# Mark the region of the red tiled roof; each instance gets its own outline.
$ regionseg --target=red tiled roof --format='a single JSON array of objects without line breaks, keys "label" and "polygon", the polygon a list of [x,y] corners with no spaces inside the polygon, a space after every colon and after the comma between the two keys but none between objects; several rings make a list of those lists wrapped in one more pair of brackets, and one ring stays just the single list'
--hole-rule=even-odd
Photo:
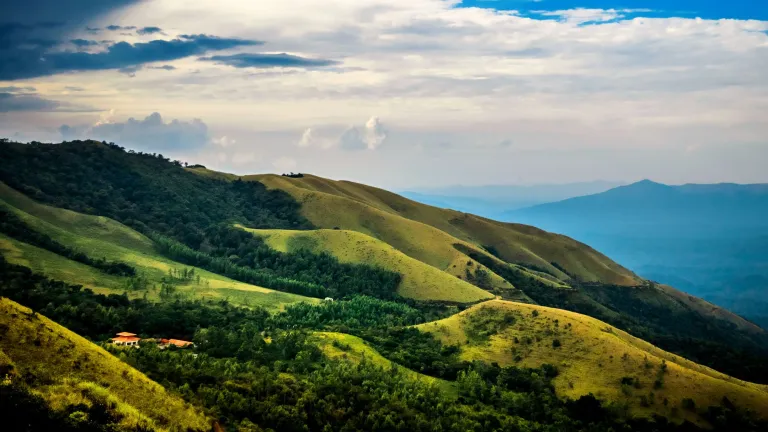
[{"label": "red tiled roof", "polygon": [[136,334],[128,332],[122,332],[115,334],[120,337],[132,337],[136,336]]},{"label": "red tiled roof", "polygon": [[178,347],[185,347],[189,345],[193,344],[193,342],[181,340],[173,339],[161,339],[161,343],[165,344],[174,345]]},{"label": "red tiled roof", "polygon": [[133,336],[135,337],[127,336],[129,337],[123,336],[119,336],[111,339],[114,342],[124,342],[122,343],[131,342],[137,342],[141,340],[140,338]]}]

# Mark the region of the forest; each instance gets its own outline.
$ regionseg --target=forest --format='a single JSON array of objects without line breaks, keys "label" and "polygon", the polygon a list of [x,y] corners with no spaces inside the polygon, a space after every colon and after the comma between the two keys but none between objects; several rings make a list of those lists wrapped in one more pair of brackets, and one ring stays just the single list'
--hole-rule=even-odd
[{"label": "forest", "polygon": [[[699,429],[690,423],[674,425],[661,418],[641,419],[629,417],[619,404],[603,404],[591,395],[572,400],[557,398],[550,381],[557,376],[557,367],[549,365],[531,369],[457,361],[457,347],[442,345],[439,341],[407,326],[451,313],[434,306],[425,309],[365,296],[313,306],[301,304],[272,316],[260,308],[245,309],[222,301],[189,300],[178,297],[155,303],[114,294],[107,296],[33,274],[29,269],[0,260],[0,294],[27,306],[98,343],[118,331],[129,327],[144,337],[167,335],[194,340],[195,350],[160,350],[150,345],[138,350],[114,350],[116,356],[206,411],[227,428],[240,431],[345,431],[360,430],[387,431],[404,430],[425,431],[508,430],[525,431],[586,430],[691,431]],[[358,364],[326,358],[311,337],[313,329],[336,330],[344,329],[366,336],[387,358],[416,370],[454,381],[458,394],[451,395],[395,369],[388,369],[364,360]],[[4,386],[1,406],[8,415],[8,424],[34,419],[32,430],[41,430],[67,420],[45,408],[24,385]],[[725,400],[720,406],[695,408],[718,427],[759,431],[767,426]]]}]

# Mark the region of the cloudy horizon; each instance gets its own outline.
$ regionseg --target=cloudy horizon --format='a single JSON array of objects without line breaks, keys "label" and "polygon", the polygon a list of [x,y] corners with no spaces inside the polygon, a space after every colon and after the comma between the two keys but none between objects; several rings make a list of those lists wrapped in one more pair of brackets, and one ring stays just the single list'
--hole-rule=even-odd
[{"label": "cloudy horizon", "polygon": [[37,0],[9,7],[0,25],[0,136],[24,142],[94,138],[239,174],[298,171],[396,189],[453,185],[564,183],[597,180],[629,182],[647,178],[664,183],[768,182],[768,73],[768,10],[747,0],[736,0],[726,8],[711,3],[682,0],[573,1],[555,0],[444,1],[440,0],[235,1],[126,0],[63,2]]}]

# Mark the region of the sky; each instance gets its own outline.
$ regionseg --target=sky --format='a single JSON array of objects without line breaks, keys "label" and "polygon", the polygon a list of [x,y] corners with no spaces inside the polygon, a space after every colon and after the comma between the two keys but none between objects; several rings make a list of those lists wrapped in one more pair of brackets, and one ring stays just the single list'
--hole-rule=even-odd
[{"label": "sky", "polygon": [[304,172],[396,189],[456,185],[565,183],[597,180],[632,181],[648,178],[664,183],[768,182],[768,3],[763,0],[700,1],[682,0],[240,0],[32,0],[0,5],[0,136],[14,140],[51,142],[92,138],[233,173]]}]

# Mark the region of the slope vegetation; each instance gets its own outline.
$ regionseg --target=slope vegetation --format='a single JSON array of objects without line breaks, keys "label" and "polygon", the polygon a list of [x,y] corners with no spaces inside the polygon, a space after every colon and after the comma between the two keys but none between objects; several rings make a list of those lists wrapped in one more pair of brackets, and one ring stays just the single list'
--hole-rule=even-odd
[{"label": "slope vegetation", "polygon": [[172,430],[176,431],[197,430],[209,430],[208,421],[202,413],[187,404],[180,398],[167,392],[164,388],[94,344],[55,323],[8,299],[0,298],[0,369],[11,375],[11,381],[24,378],[24,382],[29,383],[35,393],[42,397],[54,411],[81,410],[75,406],[82,404],[87,407],[97,403],[105,405],[120,418],[117,430]]},{"label": "slope vegetation", "polygon": [[[315,253],[328,252],[344,263],[363,263],[380,267],[400,273],[403,278],[398,288],[398,293],[405,297],[421,300],[432,300],[468,303],[492,298],[492,294],[465,281],[408,256],[382,241],[359,232],[348,230],[331,230],[327,229],[306,231],[286,230],[260,230],[243,228],[264,239],[270,247],[283,252],[293,252],[300,249],[305,249]],[[501,279],[498,284],[512,286]]]},{"label": "slope vegetation", "polygon": [[635,275],[589,247],[566,237],[549,233],[529,226],[499,222],[464,213],[424,205],[384,190],[347,181],[335,181],[310,175],[294,178],[272,175],[255,175],[244,178],[259,181],[270,188],[284,190],[302,204],[302,214],[315,225],[324,228],[336,227],[362,232],[386,242],[406,254],[440,269],[446,269],[466,257],[458,256],[451,245],[458,243],[493,248],[504,261],[542,268],[565,280],[572,274],[583,280],[628,285],[635,285],[639,280]]},{"label": "slope vegetation", "polygon": [[105,217],[86,215],[37,203],[0,182],[0,205],[12,212],[33,229],[49,236],[59,242],[94,257],[127,263],[137,269],[142,277],[146,278],[148,291],[129,286],[129,278],[106,274],[94,268],[40,248],[0,234],[0,251],[9,262],[29,267],[34,271],[55,279],[84,286],[103,293],[121,293],[125,291],[134,296],[141,296],[147,293],[149,297],[157,297],[159,286],[170,271],[193,269],[200,279],[178,281],[176,288],[193,296],[205,298],[228,298],[237,303],[251,305],[258,305],[271,309],[280,309],[289,304],[303,301],[316,302],[317,300],[293,294],[276,291],[232,280],[220,275],[172,261],[156,252],[150,239],[118,222]]},{"label": "slope vegetation", "polygon": [[[677,420],[687,419],[698,423],[702,421],[694,408],[720,405],[725,397],[737,406],[750,409],[768,418],[768,386],[754,384],[736,379],[657,348],[599,320],[573,312],[533,305],[494,300],[477,305],[449,318],[417,326],[423,331],[431,333],[445,343],[461,345],[461,357],[466,360],[481,360],[507,366],[539,367],[544,364],[552,364],[558,367],[560,374],[554,381],[558,395],[576,398],[591,393],[601,399],[627,407],[632,414],[644,416],[658,414]],[[694,405],[682,400],[690,397]]]},{"label": "slope vegetation", "polygon": [[411,379],[421,381],[429,385],[435,385],[449,395],[456,396],[456,388],[454,383],[436,378],[413,371],[388,360],[363,340],[358,337],[347,334],[334,332],[316,332],[314,335],[319,347],[326,356],[331,359],[341,359],[353,362],[358,363],[364,360],[389,370],[395,368]]}]

